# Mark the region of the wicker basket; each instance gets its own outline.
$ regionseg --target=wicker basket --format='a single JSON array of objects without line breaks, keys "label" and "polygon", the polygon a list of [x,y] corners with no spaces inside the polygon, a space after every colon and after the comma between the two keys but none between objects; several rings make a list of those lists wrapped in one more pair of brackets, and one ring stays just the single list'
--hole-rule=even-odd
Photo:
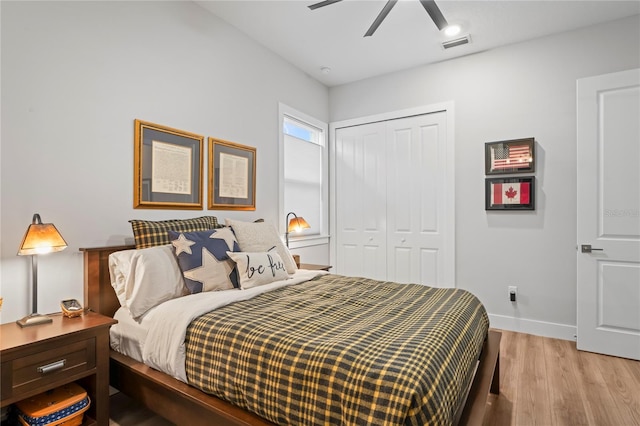
[{"label": "wicker basket", "polygon": [[18,409],[18,419],[22,425],[27,426],[41,425],[56,426],[77,426],[82,424],[84,413],[90,406],[90,400],[85,390],[75,383],[71,383],[18,402],[16,405]]}]

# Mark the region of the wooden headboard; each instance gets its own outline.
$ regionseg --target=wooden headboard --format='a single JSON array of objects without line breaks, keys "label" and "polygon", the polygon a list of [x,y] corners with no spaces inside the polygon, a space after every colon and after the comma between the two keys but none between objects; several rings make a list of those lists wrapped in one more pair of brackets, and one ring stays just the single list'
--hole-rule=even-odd
[{"label": "wooden headboard", "polygon": [[113,317],[120,304],[111,285],[108,264],[108,258],[111,253],[122,250],[135,249],[134,245],[122,245],[120,246],[115,246],[92,248],[79,248],[84,254],[84,307],[93,311],[111,317]]}]

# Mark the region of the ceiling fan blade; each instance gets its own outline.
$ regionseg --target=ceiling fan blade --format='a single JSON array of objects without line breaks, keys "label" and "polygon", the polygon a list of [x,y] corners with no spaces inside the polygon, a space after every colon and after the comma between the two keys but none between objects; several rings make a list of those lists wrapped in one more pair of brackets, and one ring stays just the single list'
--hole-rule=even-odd
[{"label": "ceiling fan blade", "polygon": [[428,13],[439,30],[441,30],[447,26],[448,26],[448,23],[437,5],[434,0],[420,0],[420,2]]},{"label": "ceiling fan blade", "polygon": [[309,9],[313,10],[336,3],[341,1],[343,0],[325,0],[308,6]]},{"label": "ceiling fan blade", "polygon": [[397,0],[388,0],[388,1],[383,8],[380,13],[375,20],[364,36],[364,37],[372,36],[379,26],[386,17],[391,10],[396,4]]}]

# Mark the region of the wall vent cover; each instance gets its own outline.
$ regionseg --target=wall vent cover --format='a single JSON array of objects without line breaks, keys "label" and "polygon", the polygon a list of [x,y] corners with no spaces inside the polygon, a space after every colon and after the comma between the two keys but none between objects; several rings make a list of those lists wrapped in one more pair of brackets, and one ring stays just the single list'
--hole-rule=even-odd
[{"label": "wall vent cover", "polygon": [[449,40],[442,42],[442,45],[444,49],[449,49],[458,46],[470,43],[471,39],[470,35],[465,35],[463,36],[455,39]]}]

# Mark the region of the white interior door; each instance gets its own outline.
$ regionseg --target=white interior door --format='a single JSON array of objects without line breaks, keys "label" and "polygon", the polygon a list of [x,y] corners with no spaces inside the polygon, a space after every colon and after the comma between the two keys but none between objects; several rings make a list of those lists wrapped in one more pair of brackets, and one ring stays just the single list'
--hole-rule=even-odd
[{"label": "white interior door", "polygon": [[577,266],[578,290],[577,345],[578,349],[640,360],[640,70],[632,70],[578,80],[577,90],[578,98],[578,159],[578,201],[577,222],[578,252]]},{"label": "white interior door", "polygon": [[448,266],[453,260],[453,255],[447,248],[448,237],[453,235],[453,229],[447,229],[446,203],[447,162],[446,113],[441,112],[389,121],[387,127],[387,257],[388,279],[398,282],[445,286],[454,286],[453,265]]},{"label": "white interior door", "polygon": [[337,236],[335,272],[339,274],[385,280],[387,275],[385,246],[386,242],[386,174],[385,143],[385,123],[372,123],[365,125],[343,128],[337,132],[335,148],[336,152],[335,178],[336,182],[336,232]]}]

